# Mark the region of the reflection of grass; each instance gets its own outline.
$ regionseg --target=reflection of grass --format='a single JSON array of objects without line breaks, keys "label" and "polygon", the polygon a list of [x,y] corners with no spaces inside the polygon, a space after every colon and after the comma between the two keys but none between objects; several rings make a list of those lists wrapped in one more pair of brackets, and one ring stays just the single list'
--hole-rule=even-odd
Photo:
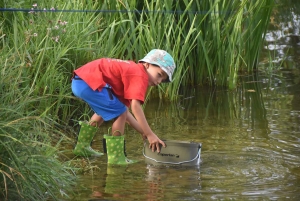
[{"label": "reflection of grass", "polygon": [[262,85],[261,81],[257,79],[257,75],[255,72],[255,74],[247,76],[248,77],[243,78],[243,86],[242,84],[241,89],[243,92],[243,105],[246,109],[242,114],[241,112],[241,117],[248,120],[249,124],[247,129],[253,129],[258,127],[258,125],[262,125],[259,127],[266,129],[268,128],[268,121],[266,115],[267,115],[263,96],[262,89]]},{"label": "reflection of grass", "polygon": [[148,103],[146,107],[146,114],[151,118],[149,118],[153,123],[154,127],[158,127],[162,129],[161,131],[163,139],[173,139],[190,140],[192,136],[197,136],[195,140],[199,139],[203,136],[205,136],[207,127],[211,129],[218,128],[224,129],[225,128],[239,129],[240,126],[245,126],[249,131],[255,128],[268,129],[268,121],[262,89],[263,85],[254,74],[239,78],[243,84],[238,86],[237,90],[226,90],[219,88],[198,87],[193,89],[182,88],[180,92],[181,98],[175,104],[169,104],[162,101],[158,109],[162,112],[158,113],[157,114],[156,107],[153,107],[151,103]]}]

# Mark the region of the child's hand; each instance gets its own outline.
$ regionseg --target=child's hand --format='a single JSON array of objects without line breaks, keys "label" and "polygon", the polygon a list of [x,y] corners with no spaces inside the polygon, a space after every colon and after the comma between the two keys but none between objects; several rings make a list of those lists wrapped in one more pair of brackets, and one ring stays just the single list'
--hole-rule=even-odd
[{"label": "child's hand", "polygon": [[161,143],[163,147],[166,147],[164,142],[157,137],[156,134],[152,133],[151,135],[148,135],[149,147],[151,150],[152,148],[152,152],[155,152],[156,149],[159,154],[160,150],[160,145]]}]

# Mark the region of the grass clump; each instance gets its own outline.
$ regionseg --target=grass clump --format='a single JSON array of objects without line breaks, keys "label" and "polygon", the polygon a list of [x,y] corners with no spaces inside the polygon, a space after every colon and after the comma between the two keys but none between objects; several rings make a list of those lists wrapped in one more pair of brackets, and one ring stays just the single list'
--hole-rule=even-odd
[{"label": "grass clump", "polygon": [[[22,107],[16,107],[15,103],[10,105],[1,105],[0,112],[0,165],[1,169],[0,174],[0,186],[1,192],[0,196],[1,200],[46,200],[50,198],[57,200],[62,197],[67,197],[67,192],[71,192],[70,187],[74,184],[75,176],[68,164],[61,161],[59,157],[60,152],[57,148],[59,142],[55,144],[52,143],[51,137],[60,135],[62,139],[65,136],[52,129],[51,120],[32,114],[27,116]],[[22,104],[25,108],[29,101],[22,100]]]}]

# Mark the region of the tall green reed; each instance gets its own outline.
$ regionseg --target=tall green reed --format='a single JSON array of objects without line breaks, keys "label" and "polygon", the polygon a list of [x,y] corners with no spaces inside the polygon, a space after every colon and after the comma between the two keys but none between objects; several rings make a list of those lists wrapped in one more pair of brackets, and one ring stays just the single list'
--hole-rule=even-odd
[{"label": "tall green reed", "polygon": [[[29,28],[32,22],[21,13],[16,13],[4,19],[7,27],[2,31],[6,34],[1,39],[1,49],[0,53],[1,59],[1,80],[0,84],[1,104],[0,114],[1,118],[0,133],[0,138],[1,178],[0,182],[1,194],[1,200],[46,200],[50,198],[56,200],[63,195],[66,196],[65,191],[69,191],[75,177],[69,165],[59,160],[61,153],[58,148],[61,140],[71,141],[57,128],[59,124],[56,116],[61,107],[56,106],[57,102],[59,104],[65,95],[67,87],[62,86],[62,81],[66,81],[64,72],[47,68],[46,64],[51,66],[51,64],[57,68],[64,63],[54,57],[50,58],[48,53],[51,48],[47,46],[53,40],[46,35],[42,35],[39,31]],[[48,82],[53,82],[57,85],[47,85]],[[49,74],[54,77],[45,76]],[[53,117],[49,116],[49,111]]]},{"label": "tall green reed", "polygon": [[[258,62],[260,50],[274,1],[271,0],[261,1],[254,3],[247,1],[215,1],[199,2],[195,1],[175,1],[166,3],[165,1],[151,1],[140,4],[135,1],[130,1],[130,6],[126,1],[120,5],[116,4],[115,9],[123,9],[131,12],[121,12],[120,14],[115,14],[114,20],[119,19],[128,19],[131,23],[121,23],[123,34],[128,40],[126,50],[121,52],[122,57],[137,59],[142,57],[144,52],[146,52],[153,48],[167,49],[175,58],[178,67],[175,76],[175,82],[171,85],[165,85],[158,90],[151,90],[151,91],[168,97],[175,100],[180,86],[195,85],[204,85],[219,86],[234,89],[237,84],[237,75],[239,71],[250,71],[256,68]],[[132,5],[139,6],[136,8],[144,12],[132,12],[137,10]],[[167,12],[171,10],[181,12]]]},{"label": "tall green reed", "polygon": [[[0,186],[1,191],[0,200],[46,200],[50,198],[56,200],[67,196],[66,191],[70,192],[71,186],[74,182],[75,177],[72,173],[71,167],[66,163],[59,160],[61,153],[58,148],[61,141],[70,141],[67,136],[57,129],[53,129],[58,125],[54,120],[43,114],[41,108],[38,109],[34,108],[42,102],[47,102],[47,96],[35,96],[32,90],[31,80],[27,77],[26,66],[22,61],[20,51],[15,51],[7,46],[3,46],[0,52],[0,56],[3,60],[1,71],[0,94],[1,105],[0,110],[0,165],[1,169]],[[44,112],[48,109],[44,107]]]},{"label": "tall green reed", "polygon": [[72,173],[72,168],[66,163],[59,161],[60,153],[58,150],[59,141],[55,144],[50,138],[60,136],[61,140],[67,136],[53,129],[53,123],[51,119],[44,118],[32,111],[29,115],[26,107],[41,100],[40,98],[33,99],[25,97],[18,100],[21,102],[14,102],[1,104],[0,113],[0,159],[1,174],[0,181],[0,187],[1,191],[0,198],[2,200],[46,200],[50,198],[56,200],[60,198],[68,196],[66,192],[70,192],[71,187],[74,183],[75,177]]},{"label": "tall green reed", "polygon": [[[50,17],[54,17],[52,29],[46,37],[37,39],[39,46],[33,45],[31,49],[39,49],[34,53],[39,55],[35,58],[40,61],[38,71],[42,65],[51,65],[47,73],[43,72],[45,76],[57,66],[60,66],[62,71],[70,76],[72,70],[92,59],[103,57],[116,57],[124,59],[131,59],[136,61],[142,58],[150,49],[159,48],[169,51],[174,57],[177,64],[177,69],[174,77],[175,81],[172,85],[165,85],[157,91],[160,96],[163,94],[171,99],[175,99],[180,86],[195,85],[213,85],[226,87],[233,89],[237,83],[237,72],[244,69],[249,71],[255,68],[257,63],[262,41],[272,6],[272,0],[266,0],[255,3],[244,1],[211,1],[207,2],[187,1],[174,2],[152,1],[143,3],[136,1],[112,3],[108,1],[89,3],[76,2],[60,4],[62,9],[95,10],[99,9],[108,10],[120,10],[128,12],[96,13],[87,12],[71,13],[36,13],[32,21],[35,28],[41,28]],[[55,32],[54,28],[60,20],[67,20],[68,24],[65,33],[61,35],[57,44],[51,44],[58,36],[49,34]],[[27,39],[32,39],[33,30],[29,29]],[[169,13],[170,10],[181,12]],[[143,11],[138,13],[136,9]]]}]

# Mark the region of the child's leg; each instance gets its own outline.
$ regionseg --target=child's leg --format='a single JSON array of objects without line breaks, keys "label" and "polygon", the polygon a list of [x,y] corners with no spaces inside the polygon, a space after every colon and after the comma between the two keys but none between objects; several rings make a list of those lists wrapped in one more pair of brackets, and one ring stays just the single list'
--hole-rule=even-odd
[{"label": "child's leg", "polygon": [[95,113],[94,114],[91,118],[89,124],[93,126],[98,126],[99,128],[104,121],[103,118]]},{"label": "child's leg", "polygon": [[127,117],[127,111],[126,111],[118,117],[117,118],[114,122],[112,126],[112,135],[115,136],[120,136],[124,134],[125,125]]}]

